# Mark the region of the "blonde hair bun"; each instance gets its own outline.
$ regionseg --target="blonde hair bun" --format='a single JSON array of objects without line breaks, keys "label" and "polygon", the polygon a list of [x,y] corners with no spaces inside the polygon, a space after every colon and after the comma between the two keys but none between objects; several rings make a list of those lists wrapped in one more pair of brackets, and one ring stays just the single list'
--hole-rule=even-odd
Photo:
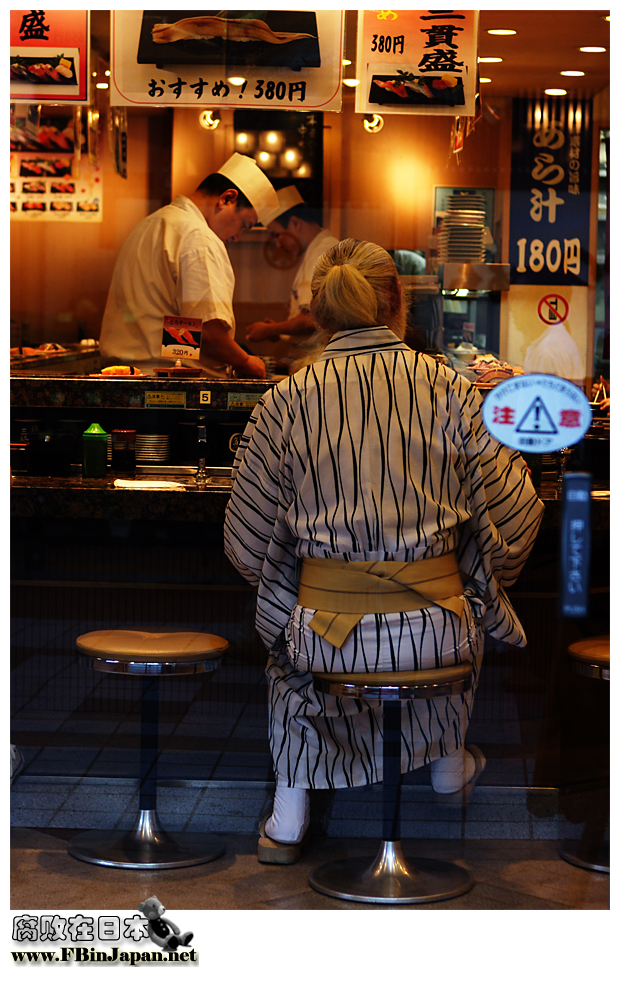
[{"label": "blonde hair bun", "polygon": [[320,328],[332,334],[341,330],[387,323],[394,312],[394,286],[398,278],[396,266],[388,253],[381,247],[371,242],[349,238],[341,241],[318,259],[314,271],[311,285],[313,297],[311,309],[315,321]]}]

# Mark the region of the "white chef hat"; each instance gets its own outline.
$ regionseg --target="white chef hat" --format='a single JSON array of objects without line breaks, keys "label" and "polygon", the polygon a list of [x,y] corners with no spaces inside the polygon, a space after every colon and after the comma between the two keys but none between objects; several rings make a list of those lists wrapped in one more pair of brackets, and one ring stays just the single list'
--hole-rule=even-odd
[{"label": "white chef hat", "polygon": [[277,195],[271,183],[267,177],[261,170],[253,158],[235,152],[218,171],[232,181],[241,191],[251,203],[257,213],[259,222],[264,222],[264,217],[275,209],[278,205]]},{"label": "white chef hat", "polygon": [[261,221],[266,226],[293,207],[304,203],[303,198],[293,184],[277,191],[277,195],[279,203],[278,207],[265,216]]}]

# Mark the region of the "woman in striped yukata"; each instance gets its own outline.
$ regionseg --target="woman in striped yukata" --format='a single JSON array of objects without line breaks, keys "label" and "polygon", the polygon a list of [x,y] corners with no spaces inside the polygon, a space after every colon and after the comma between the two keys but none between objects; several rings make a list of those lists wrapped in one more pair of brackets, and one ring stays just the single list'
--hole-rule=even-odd
[{"label": "woman in striped yukata", "polygon": [[[328,342],[316,361],[275,385],[256,406],[236,455],[233,487],[225,522],[225,551],[239,572],[258,588],[256,626],[270,653],[268,662],[270,741],[276,779],[274,809],[261,826],[258,858],[264,862],[295,862],[309,821],[309,789],[368,785],[382,780],[382,702],[328,696],[314,689],[311,671],[366,672],[440,667],[470,660],[476,672],[473,689],[459,696],[407,702],[403,709],[401,749],[403,773],[430,763],[433,789],[446,800],[464,800],[485,764],[478,748],[464,745],[486,634],[514,646],[525,645],[524,632],[504,589],[515,582],[532,548],[543,513],[521,454],[494,441],[483,424],[480,393],[468,380],[403,343],[405,321],[397,272],[390,255],[375,244],[347,239],[318,259],[312,282],[314,318]],[[376,610],[355,615],[346,595],[360,588],[378,596]]]}]

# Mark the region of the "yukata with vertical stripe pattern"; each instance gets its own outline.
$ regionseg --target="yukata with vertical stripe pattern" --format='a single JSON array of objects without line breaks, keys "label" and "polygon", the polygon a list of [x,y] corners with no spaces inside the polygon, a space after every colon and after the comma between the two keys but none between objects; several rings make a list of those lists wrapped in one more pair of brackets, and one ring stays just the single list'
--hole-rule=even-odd
[{"label": "yukata with vertical stripe pattern", "polygon": [[[412,670],[472,661],[477,675],[472,689],[463,695],[404,703],[402,722],[402,771],[411,771],[463,746],[486,635],[514,646],[525,646],[525,634],[504,589],[515,582],[532,548],[543,512],[521,455],[493,440],[482,421],[480,392],[469,381],[428,356],[410,349],[387,326],[344,330],[334,335],[318,360],[275,385],[256,405],[236,454],[233,486],[225,523],[225,548],[230,561],[257,590],[256,628],[270,652],[268,664],[270,743],[277,783],[299,787],[336,788],[369,784],[382,780],[382,702],[335,697],[315,691],[311,672]],[[300,557],[316,557],[353,561],[383,560],[416,561],[455,551],[463,578],[465,607],[462,618],[436,605],[411,612],[365,615],[339,650],[309,628],[314,610],[297,605]]]}]

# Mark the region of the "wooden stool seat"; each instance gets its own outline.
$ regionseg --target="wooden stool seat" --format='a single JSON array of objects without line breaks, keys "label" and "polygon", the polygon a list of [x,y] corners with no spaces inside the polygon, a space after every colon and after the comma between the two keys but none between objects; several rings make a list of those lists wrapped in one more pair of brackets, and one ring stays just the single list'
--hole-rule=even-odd
[{"label": "wooden stool seat", "polygon": [[473,673],[472,665],[466,662],[449,667],[426,669],[413,671],[358,673],[313,673],[315,687],[322,692],[342,696],[373,698],[392,698],[402,700],[443,696],[464,692],[469,686]]},{"label": "wooden stool seat", "polygon": [[212,634],[189,631],[149,631],[133,629],[111,629],[94,631],[82,635],[76,639],[77,650],[89,660],[83,661],[83,665],[106,672],[136,675],[146,674],[158,676],[204,672],[218,667],[222,657],[228,648],[228,642],[221,637]]},{"label": "wooden stool seat", "polygon": [[313,673],[314,685],[317,691],[334,695],[383,700],[383,841],[375,859],[368,857],[351,858],[323,864],[310,873],[308,880],[311,887],[321,893],[344,900],[382,904],[402,904],[434,902],[465,894],[474,884],[469,872],[456,864],[429,859],[406,859],[402,852],[398,828],[401,775],[401,700],[426,699],[464,693],[473,683],[473,667],[469,662],[451,666],[414,671],[363,673]]},{"label": "wooden stool seat", "polygon": [[98,865],[138,869],[160,869],[199,865],[221,856],[225,850],[224,844],[219,837],[204,834],[168,833],[161,828],[157,816],[157,766],[158,752],[159,684],[162,677],[213,671],[219,667],[229,644],[224,638],[208,633],[188,631],[121,629],[102,629],[83,634],[75,640],[82,665],[102,672],[140,676],[142,680],[140,702],[140,778],[138,822],[134,828],[126,832],[104,830],[81,833],[69,842],[69,853],[77,859]]},{"label": "wooden stool seat", "polygon": [[571,660],[571,667],[575,672],[585,676],[606,680],[610,680],[610,636],[597,636],[575,642],[568,647],[568,654]]}]

